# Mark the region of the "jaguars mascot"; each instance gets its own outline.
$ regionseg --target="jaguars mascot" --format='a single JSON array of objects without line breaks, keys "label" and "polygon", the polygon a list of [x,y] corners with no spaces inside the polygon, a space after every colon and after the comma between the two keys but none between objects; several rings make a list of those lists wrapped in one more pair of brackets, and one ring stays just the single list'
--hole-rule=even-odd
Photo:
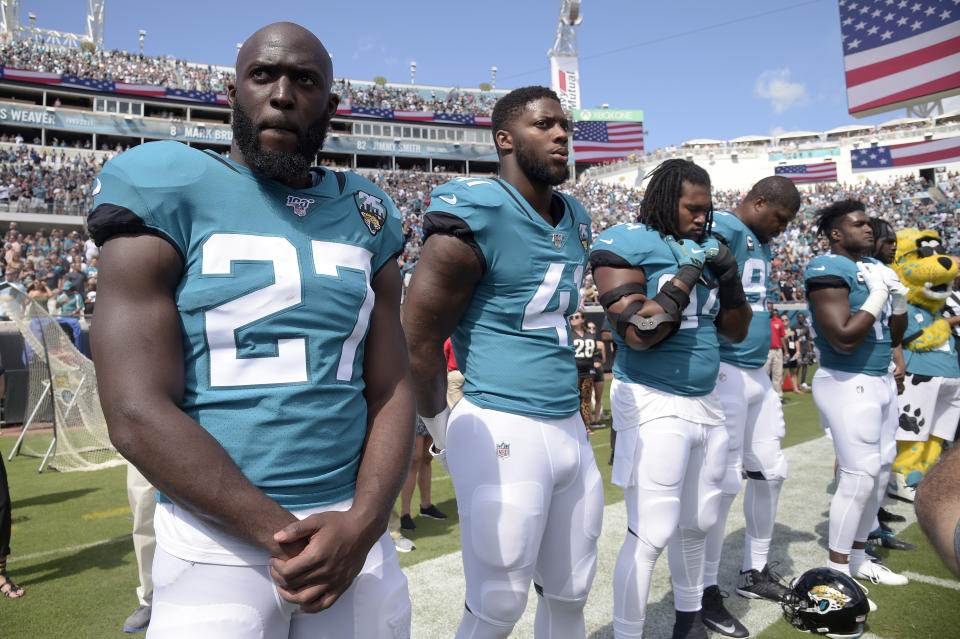
[{"label": "jaguars mascot", "polygon": [[902,341],[906,372],[903,392],[899,397],[898,454],[893,465],[888,494],[912,502],[916,486],[929,468],[940,457],[943,441],[953,441],[960,417],[960,365],[957,354],[957,343],[950,329],[959,319],[945,319],[942,310],[958,272],[957,263],[946,254],[938,232],[905,227],[897,233],[897,250],[893,266],[901,280],[908,288],[908,327]]}]

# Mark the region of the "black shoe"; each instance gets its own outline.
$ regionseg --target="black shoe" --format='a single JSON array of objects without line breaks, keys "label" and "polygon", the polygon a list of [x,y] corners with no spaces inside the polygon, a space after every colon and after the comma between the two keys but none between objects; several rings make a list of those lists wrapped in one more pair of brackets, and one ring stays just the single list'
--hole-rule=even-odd
[{"label": "black shoe", "polygon": [[871,532],[868,538],[868,543],[875,547],[881,547],[893,550],[916,550],[916,546],[908,542],[902,541],[896,538],[892,532],[884,529],[882,525],[880,527]]},{"label": "black shoe", "polygon": [[701,614],[704,625],[712,631],[730,637],[741,638],[748,637],[750,633],[744,625],[739,622],[724,606],[723,600],[728,594],[720,591],[717,585],[706,587],[703,593]]},{"label": "black shoe", "polygon": [[891,512],[881,507],[878,511],[877,515],[878,519],[881,523],[898,523],[907,521],[905,517]]},{"label": "black shoe", "polygon": [[780,602],[784,595],[791,590],[782,583],[782,578],[770,570],[771,565],[767,564],[761,572],[754,569],[740,572],[740,582],[736,590],[738,594],[744,597],[753,599],[762,598]]},{"label": "black shoe", "polygon": [[416,527],[413,521],[411,516],[409,514],[401,515],[400,526],[402,530],[415,530]]},{"label": "black shoe", "polygon": [[443,520],[447,519],[447,515],[442,512],[434,506],[436,505],[431,504],[426,508],[420,507],[420,516],[427,517],[433,519],[439,520]]},{"label": "black shoe", "polygon": [[877,562],[875,563],[885,564],[885,560],[875,549],[870,543],[865,543],[865,551],[866,555],[870,557],[872,561]]},{"label": "black shoe", "polygon": [[611,453],[608,463],[609,466],[612,466],[614,463],[614,455],[615,454]]},{"label": "black shoe", "polygon": [[701,611],[689,612],[675,611],[676,617],[675,624],[673,630],[672,639],[708,639],[708,637],[701,613]]}]

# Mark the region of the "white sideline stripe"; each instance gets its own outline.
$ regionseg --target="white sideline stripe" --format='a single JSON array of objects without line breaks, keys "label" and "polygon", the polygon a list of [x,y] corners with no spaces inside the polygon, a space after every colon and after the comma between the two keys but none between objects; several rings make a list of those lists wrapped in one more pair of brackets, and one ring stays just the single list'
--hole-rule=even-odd
[{"label": "white sideline stripe", "polygon": [[[790,467],[789,476],[782,489],[770,559],[782,563],[777,569],[788,580],[812,568],[826,564],[827,515],[830,499],[827,488],[833,477],[834,450],[831,443],[825,436],[784,449]],[[465,588],[460,553],[455,552],[422,562],[406,569],[413,608],[412,633],[414,637],[452,636],[462,615]],[[613,570],[626,528],[626,510],[623,500],[605,507],[596,577],[585,610],[587,636],[596,639],[612,638],[612,590]],[[781,618],[781,608],[773,602],[745,599],[734,594],[744,552],[744,521],[741,492],[731,509],[719,572],[721,589],[732,594],[725,604],[755,636]],[[670,636],[675,618],[667,558],[662,556],[656,565],[647,606],[646,637]],[[511,638],[532,638],[537,596],[531,588],[526,609]],[[884,505],[887,509],[908,518],[903,528],[915,521],[912,504],[897,502]],[[606,484],[604,490],[620,490]]]},{"label": "white sideline stripe", "polygon": [[960,591],[960,582],[926,575],[909,571],[904,571],[899,573],[907,577],[911,580],[915,580],[924,583],[954,590]]},{"label": "white sideline stripe", "polygon": [[22,562],[53,555],[64,554],[99,546],[110,545],[127,541],[132,538],[128,535],[125,536],[77,545],[48,550],[25,555],[15,555],[7,559],[8,563]]}]

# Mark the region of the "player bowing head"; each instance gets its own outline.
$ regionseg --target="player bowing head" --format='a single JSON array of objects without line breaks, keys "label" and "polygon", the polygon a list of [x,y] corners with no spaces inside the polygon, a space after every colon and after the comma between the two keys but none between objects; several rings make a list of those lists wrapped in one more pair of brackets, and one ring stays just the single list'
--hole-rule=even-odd
[{"label": "player bowing head", "polygon": [[651,172],[650,179],[641,202],[638,220],[661,233],[680,239],[702,240],[710,228],[712,217],[711,181],[708,172],[689,160],[673,159],[664,162]]},{"label": "player bowing head", "polygon": [[[531,581],[535,581],[539,598],[534,632],[537,639],[583,639],[585,632],[583,610],[595,571],[603,502],[601,481],[580,413],[577,367],[567,318],[576,314],[591,237],[589,215],[576,199],[553,190],[567,175],[567,122],[556,94],[544,87],[524,87],[502,97],[493,110],[492,122],[500,163],[500,178],[460,177],[434,189],[424,220],[424,247],[404,302],[404,321],[417,398],[417,406],[453,479],[461,524],[462,557],[466,582],[466,605],[457,638],[488,639],[508,636],[524,610]],[[457,365],[464,372],[463,398],[450,410],[445,402],[446,368],[442,345],[450,335]]]},{"label": "player bowing head", "polygon": [[897,248],[897,239],[895,231],[890,223],[880,218],[870,218],[870,224],[874,239],[874,248],[871,256],[884,264],[890,265],[894,261]]},{"label": "player bowing head", "polygon": [[[715,391],[719,361],[718,334],[734,344],[744,339],[752,314],[730,249],[707,235],[712,215],[709,174],[686,160],[668,160],[655,169],[641,204],[640,223],[620,224],[599,234],[590,256],[594,277],[618,347],[610,400],[617,440],[611,481],[623,487],[629,523],[614,573],[614,636],[639,637],[642,633],[654,564],[668,542],[680,544],[669,553],[676,612],[674,639],[705,637],[706,631],[700,616],[705,533],[716,520],[728,441],[720,401]],[[708,284],[704,274],[717,283]]]},{"label": "player bowing head", "polygon": [[249,37],[238,52],[235,83],[228,86],[227,96],[232,108],[234,137],[231,147],[231,157],[261,174],[291,186],[302,187],[309,184],[309,169],[323,144],[331,117],[336,113],[339,97],[331,92],[333,72],[330,56],[316,35],[298,25],[287,22],[278,22],[262,28]]}]

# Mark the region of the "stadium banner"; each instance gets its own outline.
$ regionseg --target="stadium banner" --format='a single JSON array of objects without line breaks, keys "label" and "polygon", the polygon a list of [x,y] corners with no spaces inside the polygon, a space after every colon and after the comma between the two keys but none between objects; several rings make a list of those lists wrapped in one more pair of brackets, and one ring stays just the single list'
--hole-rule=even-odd
[{"label": "stadium banner", "polygon": [[956,0],[932,0],[924,5],[914,2],[877,2],[875,7],[864,2],[838,0],[847,93],[848,111],[857,118],[921,103],[927,103],[960,93],[960,13]]},{"label": "stadium banner", "polygon": [[912,143],[857,149],[851,151],[851,168],[853,173],[902,167],[932,165],[960,161],[960,137],[952,137]]},{"label": "stadium banner", "polygon": [[837,181],[837,166],[835,162],[824,162],[826,163],[791,165],[779,166],[775,167],[775,174],[785,177],[796,183],[816,182],[825,181]]},{"label": "stadium banner", "polygon": [[644,112],[640,110],[606,109],[598,109],[594,110],[584,109],[572,109],[572,116],[574,121],[630,122],[638,122],[642,123],[644,120]]},{"label": "stadium banner", "polygon": [[550,55],[551,75],[551,88],[558,94],[562,107],[566,110],[580,109],[581,105],[580,96],[580,87],[578,65],[578,58],[574,56],[554,56]]},{"label": "stadium banner", "polygon": [[67,131],[159,139],[171,139],[189,142],[212,142],[226,144],[231,144],[233,134],[229,124],[220,125],[205,123],[201,125],[189,122],[155,121],[139,118],[128,118],[122,115],[111,115],[40,107],[1,105],[0,110],[0,124],[36,128],[57,129]]},{"label": "stadium banner", "polygon": [[468,160],[498,162],[498,157],[492,145],[467,144],[451,145],[411,141],[398,142],[388,139],[338,135],[327,137],[322,151],[366,155],[389,155],[407,157],[433,158],[435,160],[445,159]]}]

